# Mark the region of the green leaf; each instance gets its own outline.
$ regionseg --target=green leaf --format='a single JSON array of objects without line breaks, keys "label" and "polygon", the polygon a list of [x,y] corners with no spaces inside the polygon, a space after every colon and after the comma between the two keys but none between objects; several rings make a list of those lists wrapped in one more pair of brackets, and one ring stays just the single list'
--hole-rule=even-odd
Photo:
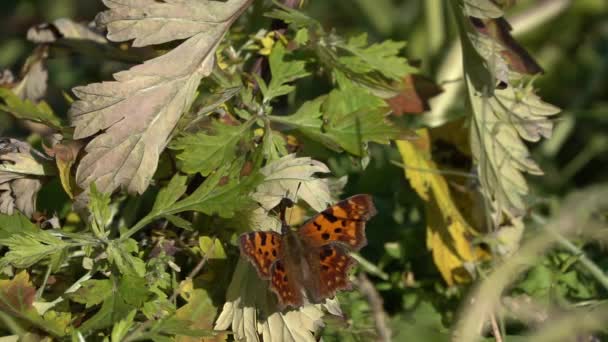
[{"label": "green leaf", "polygon": [[170,222],[170,223],[179,228],[181,228],[187,230],[193,230],[193,227],[191,222],[180,217],[175,215],[164,215],[162,216]]},{"label": "green leaf", "polygon": [[104,230],[111,222],[112,217],[110,207],[111,194],[105,194],[98,191],[94,183],[91,186],[91,190],[89,196],[90,201],[88,206],[91,213],[91,225],[93,231],[98,238],[106,238],[109,233]]},{"label": "green leaf", "polygon": [[86,308],[97,305],[101,303],[112,294],[112,282],[108,279],[91,279],[83,282],[81,287],[76,291],[67,295],[68,298],[73,301],[78,303],[85,304]]},{"label": "green leaf", "polygon": [[340,147],[331,137],[324,133],[322,129],[323,123],[321,106],[322,106],[327,97],[322,95],[314,100],[305,102],[301,106],[294,114],[287,116],[270,116],[272,121],[281,123],[290,126],[297,130],[305,136],[313,140],[321,143],[332,150],[341,151]]},{"label": "green leaf", "polygon": [[344,56],[340,56],[337,60],[353,73],[364,74],[377,71],[389,79],[399,80],[408,73],[415,69],[409,66],[406,59],[399,56],[400,51],[406,46],[406,42],[396,42],[391,40],[387,40],[380,43],[368,45],[367,33],[363,33],[348,40],[346,44],[337,45],[338,47],[350,53],[350,55]]},{"label": "green leaf", "polygon": [[273,161],[279,159],[284,156],[288,154],[287,145],[285,138],[282,134],[271,129],[265,132],[264,139],[264,151],[268,161]]},{"label": "green leaf", "polygon": [[255,121],[249,121],[248,123],[236,126],[225,125],[214,120],[211,128],[212,134],[202,132],[192,135],[187,135],[179,138],[172,144],[171,149],[182,150],[177,156],[181,163],[181,169],[185,172],[191,174],[199,172],[204,176],[208,176],[213,171],[221,166],[234,161],[240,143],[248,143],[251,139],[251,124]]},{"label": "green leaf", "polygon": [[15,234],[28,233],[34,233],[39,232],[40,228],[34,224],[22,214],[20,212],[16,212],[16,213],[12,215],[8,215],[0,213],[0,240],[8,238]]},{"label": "green leaf", "polygon": [[253,203],[249,195],[261,179],[260,175],[256,174],[241,178],[240,174],[243,164],[242,157],[240,161],[224,165],[205,180],[206,181],[188,197],[184,198],[165,210],[163,214],[173,214],[191,210],[200,212],[208,215],[217,214],[222,217],[231,217],[236,210],[242,209]]},{"label": "green leaf", "polygon": [[90,318],[83,323],[78,329],[84,334],[85,334],[91,331],[106,328],[111,326],[128,316],[129,312],[134,309],[131,305],[127,304],[122,296],[118,293],[114,293],[104,301],[100,309]]},{"label": "green leaf", "polygon": [[111,333],[111,342],[118,342],[122,341],[127,334],[130,328],[133,326],[134,322],[135,315],[137,312],[137,310],[131,310],[127,316],[116,324],[114,326]]},{"label": "green leaf", "polygon": [[10,113],[19,119],[23,119],[30,120],[41,123],[58,130],[61,130],[63,125],[61,120],[54,113],[46,102],[42,101],[37,104],[35,104],[29,100],[23,100],[20,98],[8,88],[0,88],[0,98],[4,101],[4,105],[0,103],[0,110]]},{"label": "green leaf", "polygon": [[227,256],[221,241],[219,239],[206,236],[199,237],[199,247],[201,251],[202,256],[211,259],[226,259]]},{"label": "green leaf", "polygon": [[160,190],[156,198],[152,211],[160,211],[172,205],[186,192],[187,188],[186,182],[188,177],[176,174],[171,180],[167,186]]},{"label": "green leaf", "polygon": [[385,116],[390,113],[383,100],[369,93],[366,89],[354,85],[348,81],[343,81],[340,88],[331,92],[323,106],[324,117],[326,121],[325,130],[326,134],[339,144],[343,148],[350,153],[359,156],[363,154],[363,143],[371,141],[383,144],[388,144],[390,140],[399,138],[403,134],[401,129],[389,122]]},{"label": "green leaf", "polygon": [[282,4],[277,1],[272,2],[280,9],[274,9],[264,15],[270,18],[277,19],[281,20],[288,24],[293,24],[297,27],[321,27],[320,23],[316,20],[299,11],[289,7]]},{"label": "green leaf", "polygon": [[134,256],[131,253],[138,251],[137,242],[132,239],[127,239],[125,240],[114,240],[109,243],[106,252],[107,252],[109,261],[115,265],[122,274],[136,276],[145,276],[145,263],[141,258]]},{"label": "green leaf", "polygon": [[264,96],[265,101],[267,102],[274,98],[285,95],[293,91],[296,87],[286,84],[297,79],[305,77],[310,74],[305,70],[306,62],[302,61],[286,61],[285,58],[286,51],[284,46],[280,41],[275,44],[269,57],[269,62],[272,78],[266,89],[260,85],[260,89]]},{"label": "green leaf", "polygon": [[90,318],[78,328],[84,334],[90,331],[106,328],[116,324],[123,320],[127,320],[132,311],[140,308],[149,296],[149,292],[144,278],[136,276],[125,276],[120,279],[111,278],[112,286],[112,292],[110,296],[106,297],[100,309]]},{"label": "green leaf", "polygon": [[63,241],[59,238],[44,230],[39,230],[35,232],[23,232],[19,234],[14,234],[6,238],[0,240],[0,244],[9,248],[9,250],[0,260],[0,264],[10,264],[19,268],[26,268],[31,266],[46,258],[48,258],[63,252],[72,245]]}]

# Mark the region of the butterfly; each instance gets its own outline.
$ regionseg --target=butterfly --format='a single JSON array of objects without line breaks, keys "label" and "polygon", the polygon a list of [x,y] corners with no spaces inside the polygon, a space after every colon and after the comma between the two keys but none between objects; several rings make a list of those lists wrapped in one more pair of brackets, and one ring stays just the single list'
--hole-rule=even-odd
[{"label": "butterfly", "polygon": [[277,296],[280,310],[290,306],[296,308],[306,303],[321,303],[327,298],[333,298],[338,290],[350,290],[352,285],[348,279],[348,271],[356,262],[348,253],[359,250],[367,244],[365,233],[365,224],[376,212],[371,195],[359,194],[339,202],[319,213],[302,225],[297,231],[290,228],[282,217],[283,224],[281,233],[270,231],[258,231],[242,234],[239,239],[240,251],[254,266],[260,278],[264,280],[270,280],[270,288]]}]

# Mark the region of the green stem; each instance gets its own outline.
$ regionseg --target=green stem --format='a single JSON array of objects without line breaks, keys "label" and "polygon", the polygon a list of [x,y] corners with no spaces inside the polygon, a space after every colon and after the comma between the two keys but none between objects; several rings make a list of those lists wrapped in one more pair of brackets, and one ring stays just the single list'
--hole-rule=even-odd
[{"label": "green stem", "polygon": [[39,300],[41,297],[43,293],[45,288],[48,281],[48,279],[51,273],[51,269],[52,269],[51,265],[48,265],[43,281],[36,293],[35,300]]}]

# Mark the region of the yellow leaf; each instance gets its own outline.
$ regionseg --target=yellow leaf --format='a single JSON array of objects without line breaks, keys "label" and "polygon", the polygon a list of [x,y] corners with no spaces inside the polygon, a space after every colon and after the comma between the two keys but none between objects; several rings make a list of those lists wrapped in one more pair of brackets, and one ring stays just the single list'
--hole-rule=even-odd
[{"label": "yellow leaf", "polygon": [[226,259],[226,254],[224,249],[220,240],[216,238],[212,238],[208,236],[203,236],[199,238],[199,247],[203,256],[209,259]]},{"label": "yellow leaf", "polygon": [[269,33],[264,36],[264,37],[260,39],[260,43],[262,44],[262,48],[259,50],[259,54],[266,56],[270,55],[275,42],[274,37],[274,32],[269,32]]},{"label": "yellow leaf", "polygon": [[465,263],[473,263],[476,259],[476,253],[469,241],[470,236],[476,235],[475,231],[465,220],[452,200],[448,184],[438,169],[436,164],[431,160],[430,151],[430,140],[428,130],[416,131],[420,137],[417,141],[397,141],[397,145],[405,166],[405,175],[412,187],[426,203],[427,229],[427,246],[432,252],[434,262],[448,285],[470,281],[470,276],[465,267]]},{"label": "yellow leaf", "polygon": [[82,146],[82,142],[74,141],[70,141],[65,143],[57,143],[48,151],[54,156],[59,173],[61,183],[65,191],[72,199],[81,192],[76,183],[71,171],[77,156]]}]

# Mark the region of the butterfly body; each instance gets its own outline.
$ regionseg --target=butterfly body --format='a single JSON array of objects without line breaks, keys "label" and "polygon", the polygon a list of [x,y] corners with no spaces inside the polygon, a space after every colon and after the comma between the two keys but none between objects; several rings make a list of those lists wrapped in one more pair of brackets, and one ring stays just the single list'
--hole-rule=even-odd
[{"label": "butterfly body", "polygon": [[280,309],[290,306],[298,307],[306,303],[321,303],[327,298],[332,298],[338,290],[350,289],[351,285],[348,279],[348,271],[356,262],[348,255],[348,251],[357,251],[366,244],[364,228],[366,223],[376,212],[370,195],[356,195],[332,206],[316,215],[297,230],[293,230],[284,223],[281,234],[271,231],[257,231],[241,235],[240,242],[241,254],[247,257],[255,267],[261,279],[270,279],[270,288],[278,296]]}]

